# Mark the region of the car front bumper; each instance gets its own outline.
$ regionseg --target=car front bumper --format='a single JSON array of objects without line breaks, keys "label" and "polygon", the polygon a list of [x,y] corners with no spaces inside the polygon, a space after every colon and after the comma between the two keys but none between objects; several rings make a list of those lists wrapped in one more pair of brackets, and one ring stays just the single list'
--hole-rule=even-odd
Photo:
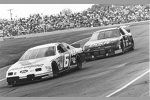
[{"label": "car front bumper", "polygon": [[39,80],[51,77],[53,77],[53,74],[45,73],[41,73],[43,74],[36,74],[38,75],[32,74],[30,74],[26,76],[22,77],[17,76],[11,77],[7,77],[7,81],[9,85],[13,85],[15,83],[24,83],[36,80]]}]

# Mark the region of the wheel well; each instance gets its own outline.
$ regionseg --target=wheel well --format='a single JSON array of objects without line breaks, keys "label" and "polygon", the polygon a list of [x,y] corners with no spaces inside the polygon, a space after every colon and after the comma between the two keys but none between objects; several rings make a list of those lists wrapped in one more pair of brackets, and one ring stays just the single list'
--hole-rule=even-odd
[{"label": "wheel well", "polygon": [[52,70],[53,72],[57,72],[58,71],[58,67],[56,62],[54,60],[51,65],[52,65]]}]

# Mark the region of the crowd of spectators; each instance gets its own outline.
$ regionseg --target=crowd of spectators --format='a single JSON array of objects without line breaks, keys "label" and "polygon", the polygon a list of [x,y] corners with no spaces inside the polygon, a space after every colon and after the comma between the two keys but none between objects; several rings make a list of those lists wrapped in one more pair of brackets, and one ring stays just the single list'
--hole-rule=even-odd
[{"label": "crowd of spectators", "polygon": [[2,19],[0,21],[0,30],[3,30],[4,36],[12,36],[28,34],[36,33],[47,32],[72,28],[91,27],[96,27],[100,26],[117,24],[124,23],[134,22],[141,21],[150,20],[150,6],[136,5],[129,6],[129,5],[124,6],[104,5],[106,6],[99,4],[98,5],[94,5],[86,10],[81,12],[76,13],[72,13],[71,11],[60,12],[59,14],[55,15],[43,15],[37,14],[31,15],[27,18],[23,18],[17,19],[11,21]]}]

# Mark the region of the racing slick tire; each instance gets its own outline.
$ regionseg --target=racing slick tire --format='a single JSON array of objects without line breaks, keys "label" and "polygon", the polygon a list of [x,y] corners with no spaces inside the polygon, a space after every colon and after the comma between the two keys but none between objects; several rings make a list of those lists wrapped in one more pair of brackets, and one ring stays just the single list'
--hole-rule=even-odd
[{"label": "racing slick tire", "polygon": [[17,83],[19,82],[14,81],[13,83],[8,83],[8,85],[12,85],[14,87],[20,84]]},{"label": "racing slick tire", "polygon": [[120,45],[122,52],[120,53],[124,54],[125,52],[125,45],[123,40],[122,39]]},{"label": "racing slick tire", "polygon": [[18,85],[18,81],[7,81],[7,84],[13,86],[14,86]]},{"label": "racing slick tire", "polygon": [[12,82],[8,82],[8,85],[12,85],[13,87],[13,83]]},{"label": "racing slick tire", "polygon": [[132,42],[132,47],[131,45],[130,51],[133,51],[135,48],[134,44],[134,40],[132,38],[131,44]]},{"label": "racing slick tire", "polygon": [[77,70],[81,70],[82,68],[82,60],[80,56],[77,56],[76,60],[77,58],[77,68],[76,66]]},{"label": "racing slick tire", "polygon": [[52,66],[53,77],[58,77],[59,75],[59,71],[58,66],[56,62],[54,62],[53,61]]}]

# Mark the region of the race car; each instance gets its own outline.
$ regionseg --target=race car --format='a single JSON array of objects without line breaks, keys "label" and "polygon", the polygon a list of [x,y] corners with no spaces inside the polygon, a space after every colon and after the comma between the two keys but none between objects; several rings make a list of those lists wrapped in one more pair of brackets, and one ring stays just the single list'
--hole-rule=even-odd
[{"label": "race car", "polygon": [[129,28],[124,26],[119,26],[121,27],[118,27],[106,29],[101,30],[97,31],[93,34],[92,35],[88,42],[87,41],[83,47],[83,49],[85,56],[85,60],[87,61],[96,59],[101,58],[108,56],[110,56],[120,53],[124,53],[129,50],[134,50],[134,42],[131,32],[130,34],[130,30]]},{"label": "race car", "polygon": [[60,73],[68,71],[73,68],[80,69],[82,69],[82,60],[81,56],[82,52],[82,48],[76,48],[66,43],[62,43],[64,42],[60,43],[54,43],[46,44],[34,47],[31,48],[26,51],[18,61],[9,68],[6,74],[7,81],[8,85],[12,85],[14,86],[20,83],[24,83],[27,81],[37,80],[46,78],[55,77],[59,75],[60,75]]}]

